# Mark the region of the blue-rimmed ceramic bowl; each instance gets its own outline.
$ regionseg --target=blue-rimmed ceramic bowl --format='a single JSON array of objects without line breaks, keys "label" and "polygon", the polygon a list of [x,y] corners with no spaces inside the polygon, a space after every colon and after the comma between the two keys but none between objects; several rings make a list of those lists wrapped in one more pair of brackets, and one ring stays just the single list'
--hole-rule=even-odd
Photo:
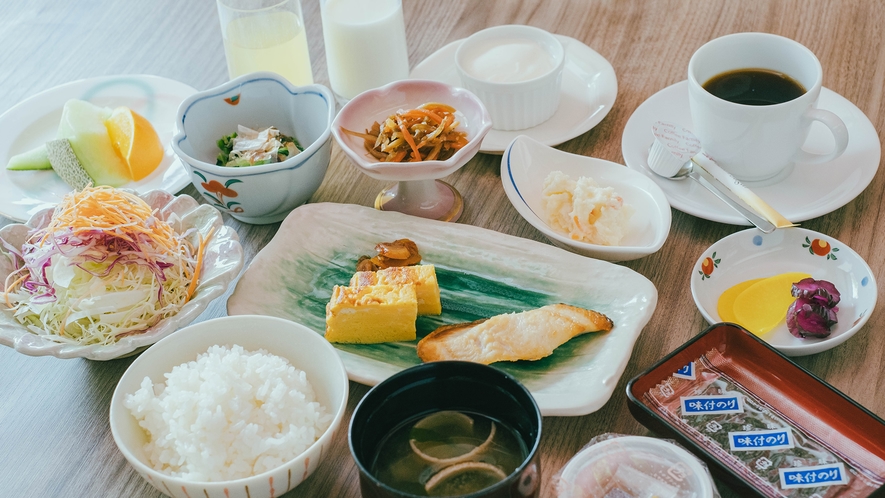
[{"label": "blue-rimmed ceramic bowl", "polygon": [[[504,152],[501,163],[501,179],[506,195],[520,215],[549,239],[552,244],[575,253],[593,258],[611,261],[624,261],[637,259],[654,253],[662,247],[668,236],[671,224],[671,210],[663,191],[650,179],[619,164],[596,158],[567,153],[545,145],[525,135],[521,135],[514,139]],[[548,224],[543,199],[544,181],[552,171],[561,171],[576,181],[581,176],[593,178],[601,187],[612,187],[634,211],[619,245],[602,245],[571,239],[567,233],[557,231]]]},{"label": "blue-rimmed ceramic bowl", "polygon": [[819,280],[826,280],[834,284],[842,297],[838,304],[837,323],[826,338],[799,338],[791,335],[784,321],[760,338],[787,356],[798,356],[814,354],[830,349],[846,341],[860,330],[870,317],[877,302],[877,286],[875,278],[869,266],[860,255],[838,240],[818,232],[797,227],[777,230],[767,235],[756,229],[741,231],[719,240],[702,253],[692,269],[691,289],[696,305],[706,320],[711,324],[723,321],[718,312],[718,301],[723,292],[736,284],[752,279],[767,277],[787,272],[804,272]]},{"label": "blue-rimmed ceramic bowl", "polygon": [[[195,187],[210,204],[246,223],[263,224],[280,221],[293,209],[307,201],[320,186],[329,164],[331,151],[331,124],[335,114],[335,102],[330,90],[322,85],[293,86],[283,77],[271,72],[257,72],[242,76],[215,88],[194,94],[182,102],[178,110],[176,124],[180,128],[172,140],[172,147],[184,164]],[[285,135],[294,136],[305,149],[300,154],[280,163],[237,168],[218,166],[214,163],[219,152],[217,140],[236,131],[239,124],[258,130],[274,125]]]}]

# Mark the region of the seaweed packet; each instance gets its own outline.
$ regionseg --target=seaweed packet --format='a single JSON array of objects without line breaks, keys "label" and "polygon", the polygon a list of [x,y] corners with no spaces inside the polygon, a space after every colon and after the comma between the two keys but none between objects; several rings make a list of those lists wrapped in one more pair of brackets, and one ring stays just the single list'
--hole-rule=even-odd
[{"label": "seaweed packet", "polygon": [[766,497],[813,498],[859,498],[869,496],[885,483],[885,463],[821,421],[814,414],[793,406],[771,386],[761,381],[749,370],[733,363],[718,350],[712,349],[644,394],[644,401],[650,404],[678,430],[704,448]]}]

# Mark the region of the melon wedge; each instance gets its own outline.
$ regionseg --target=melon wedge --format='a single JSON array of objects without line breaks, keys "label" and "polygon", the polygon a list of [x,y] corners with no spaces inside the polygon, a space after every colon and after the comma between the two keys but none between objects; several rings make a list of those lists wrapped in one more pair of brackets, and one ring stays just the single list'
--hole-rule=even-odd
[{"label": "melon wedge", "polygon": [[45,144],[34,149],[16,155],[10,158],[6,169],[13,170],[47,170],[52,169],[47,153]]},{"label": "melon wedge", "polygon": [[96,185],[121,186],[131,180],[128,166],[117,153],[108,134],[105,122],[111,115],[111,109],[96,106],[88,102],[74,99],[65,103],[56,138],[68,140],[82,167],[94,181]]}]

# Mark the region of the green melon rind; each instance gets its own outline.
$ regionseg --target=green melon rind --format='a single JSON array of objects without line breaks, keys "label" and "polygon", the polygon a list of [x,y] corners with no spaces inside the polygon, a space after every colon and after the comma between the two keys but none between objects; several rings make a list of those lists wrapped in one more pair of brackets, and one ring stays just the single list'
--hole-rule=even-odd
[{"label": "green melon rind", "polygon": [[45,144],[33,149],[16,155],[10,158],[6,168],[9,170],[49,170],[52,169],[47,153]]},{"label": "green melon rind", "polygon": [[58,139],[45,143],[48,159],[56,173],[69,185],[76,190],[80,190],[95,183],[80,163],[70,144],[69,140],[65,139]]}]

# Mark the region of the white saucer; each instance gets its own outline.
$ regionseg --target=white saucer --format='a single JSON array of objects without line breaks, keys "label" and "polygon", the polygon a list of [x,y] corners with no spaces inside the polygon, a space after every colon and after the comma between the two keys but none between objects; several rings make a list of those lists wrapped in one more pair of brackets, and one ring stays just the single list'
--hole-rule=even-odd
[{"label": "white saucer", "polygon": [[144,179],[124,185],[141,193],[159,189],[175,194],[190,183],[189,176],[169,145],[174,132],[176,114],[179,104],[197,90],[183,83],[162,77],[147,75],[123,75],[92,78],[66,83],[32,96],[11,108],[0,117],[0,215],[19,221],[27,221],[34,213],[56,204],[72,189],[52,171],[10,171],[5,168],[10,157],[37,147],[55,137],[64,104],[68,99],[82,99],[101,106],[114,107],[124,105],[139,113],[151,122],[165,148],[163,161],[153,173]]},{"label": "white saucer", "polygon": [[[848,100],[829,89],[823,88],[818,102],[819,108],[832,111],[844,121],[849,133],[849,143],[845,152],[838,158],[828,163],[816,165],[797,164],[785,179],[775,184],[763,186],[747,185],[770,205],[791,221],[800,222],[829,213],[845,205],[861,193],[871,181],[879,166],[881,148],[877,132],[865,114]],[[652,124],[659,120],[669,121],[691,129],[692,123],[689,107],[687,81],[682,81],[657,92],[637,108],[628,121],[622,137],[622,152],[627,166],[648,176],[662,188],[672,207],[703,219],[737,225],[749,225],[749,222],[696,182],[671,180],[655,175],[647,165],[648,150],[654,139],[651,129]],[[804,148],[812,152],[825,153],[832,148],[833,139],[824,126],[814,123]]]},{"label": "white saucer", "polygon": [[[526,135],[545,145],[554,146],[581,135],[596,126],[611,110],[617,94],[617,79],[613,68],[607,60],[588,46],[573,38],[561,35],[555,35],[565,47],[567,59],[563,74],[560,104],[554,116],[540,125],[527,129],[511,131],[491,130],[481,143],[480,152],[502,154],[509,144],[519,135]],[[460,39],[446,45],[429,56],[411,71],[410,78],[436,80],[455,86],[461,85],[454,61],[455,52],[464,40]]]}]

